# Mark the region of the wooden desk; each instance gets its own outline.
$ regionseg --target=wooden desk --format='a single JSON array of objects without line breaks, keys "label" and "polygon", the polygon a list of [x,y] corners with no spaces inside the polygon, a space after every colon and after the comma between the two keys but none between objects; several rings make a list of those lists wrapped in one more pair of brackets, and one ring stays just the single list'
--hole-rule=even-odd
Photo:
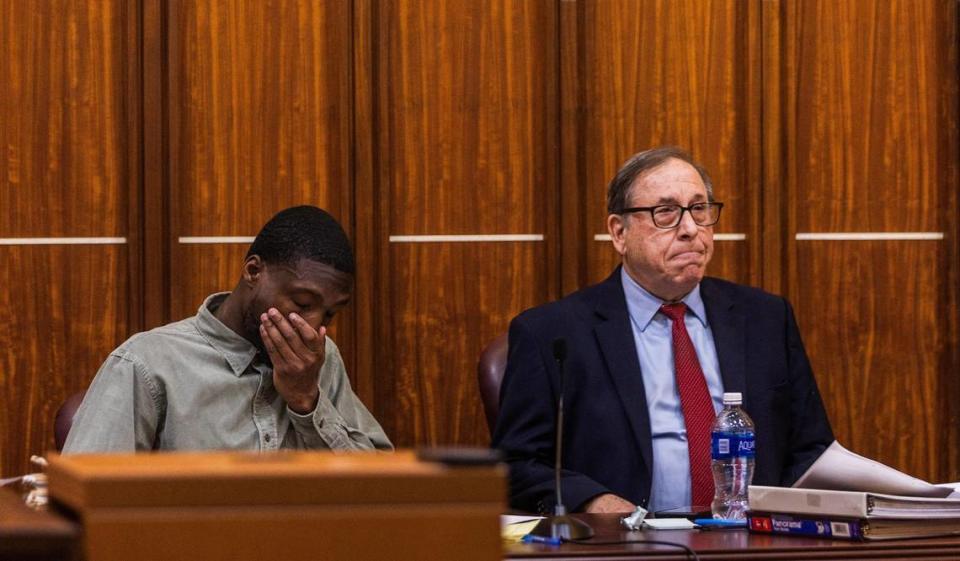
[{"label": "wooden desk", "polygon": [[[695,550],[702,560],[748,561],[753,560],[804,560],[881,559],[889,561],[935,559],[960,559],[960,538],[859,542],[811,539],[750,534],[743,530],[628,532],[619,528],[619,517],[614,515],[579,515],[596,529],[597,541],[648,539],[681,543]],[[79,541],[79,526],[54,512],[36,512],[26,507],[18,496],[9,490],[0,488],[0,560],[74,560],[74,550]],[[506,546],[504,552],[507,559],[569,560],[584,561],[592,559],[611,561],[635,559],[665,561],[689,559],[682,550],[663,546],[633,544],[625,545],[588,546],[567,544],[557,547],[538,545],[515,544]]]},{"label": "wooden desk", "polygon": [[34,511],[26,506],[19,495],[9,489],[3,488],[0,492],[0,560],[64,560],[73,559],[73,552],[79,537],[79,526],[54,513],[41,511]]},{"label": "wooden desk", "polygon": [[338,454],[330,452],[287,451],[278,453],[214,452],[48,456],[49,497],[75,513],[83,528],[82,551],[87,561],[166,561],[184,559],[211,561],[307,560],[355,561],[455,559],[459,561],[497,561],[502,555],[498,520],[506,495],[506,468],[502,466],[452,466],[418,460],[411,451],[388,454]]},{"label": "wooden desk", "polygon": [[[887,560],[960,559],[960,537],[948,538],[860,542],[751,534],[744,530],[643,531],[631,533],[620,527],[618,515],[577,515],[594,527],[596,535],[594,541],[638,540],[643,539],[680,543],[694,549],[701,560],[723,560],[738,561],[761,560],[801,560],[880,559]],[[555,546],[532,544],[512,544],[505,547],[505,555],[508,559],[571,560],[583,561],[593,559],[608,561],[635,559],[655,559],[659,561],[690,560],[684,551],[678,548],[654,545],[633,544],[593,546],[574,544]]]}]

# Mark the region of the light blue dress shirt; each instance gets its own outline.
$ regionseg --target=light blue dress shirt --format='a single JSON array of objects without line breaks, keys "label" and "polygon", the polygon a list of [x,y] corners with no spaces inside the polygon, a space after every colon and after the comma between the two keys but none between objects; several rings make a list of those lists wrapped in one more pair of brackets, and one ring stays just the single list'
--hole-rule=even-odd
[{"label": "light blue dress shirt", "polygon": [[[659,311],[663,301],[649,293],[622,269],[621,276],[643,380],[650,421],[653,453],[652,488],[648,509],[653,512],[691,505],[691,489],[686,430],[675,376],[671,320]],[[705,308],[698,285],[682,300],[687,306],[685,325],[696,351],[716,412],[722,410],[723,385],[713,336],[707,318]]]}]

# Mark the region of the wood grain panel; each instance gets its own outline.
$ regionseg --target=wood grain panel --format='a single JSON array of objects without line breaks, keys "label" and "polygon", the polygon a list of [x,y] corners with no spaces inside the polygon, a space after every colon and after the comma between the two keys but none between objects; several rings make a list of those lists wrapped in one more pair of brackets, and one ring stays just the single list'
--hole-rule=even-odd
[{"label": "wood grain panel", "polygon": [[[371,230],[359,234],[375,238],[377,278],[366,317],[378,324],[366,343],[376,354],[369,367],[375,385],[373,410],[397,445],[488,443],[475,377],[476,360],[484,344],[507,330],[509,320],[521,310],[557,296],[558,123],[557,104],[557,5],[549,1],[491,1],[451,0],[434,2],[386,1],[363,4],[361,11],[369,16],[372,48],[368,55],[373,70],[358,82],[358,97],[369,100],[371,130],[374,187],[367,191],[376,210]],[[546,242],[388,244],[389,234],[544,234]]]},{"label": "wood grain panel", "polygon": [[371,411],[376,410],[374,389],[379,378],[377,366],[380,360],[372,345],[381,332],[377,327],[382,317],[382,307],[378,305],[383,280],[387,274],[379,264],[386,262],[388,249],[387,239],[390,230],[389,225],[383,223],[377,202],[380,197],[379,172],[376,164],[379,144],[375,132],[376,103],[374,59],[378,44],[373,38],[378,34],[373,16],[376,12],[374,0],[358,0],[353,4],[354,86],[354,201],[354,218],[358,226],[353,237],[359,275],[356,279],[354,300],[351,309],[356,319],[356,342],[365,352],[356,353],[352,380],[357,394]]},{"label": "wood grain panel", "polygon": [[379,40],[379,127],[384,149],[381,167],[389,209],[388,220],[394,234],[544,233],[548,214],[555,204],[557,155],[555,5],[546,1],[498,1],[447,0],[428,3],[401,1],[378,2]]},{"label": "wood grain panel", "polygon": [[[916,475],[937,481],[958,478],[957,406],[956,314],[944,305],[957,302],[956,234],[958,230],[956,187],[958,168],[956,2],[862,2],[783,2],[778,16],[781,44],[783,173],[786,207],[788,293],[797,304],[797,311],[840,441],[856,451]],[[948,240],[923,242],[795,242],[794,232],[878,231],[944,231]]]},{"label": "wood grain panel", "polygon": [[[0,237],[130,237],[137,186],[136,132],[128,127],[140,117],[136,107],[136,48],[130,41],[138,10],[132,2],[93,3],[4,1],[0,3],[0,195]],[[37,469],[28,462],[30,454],[43,454],[53,447],[53,416],[66,396],[86,386],[109,351],[126,337],[131,329],[129,303],[138,286],[127,281],[135,265],[130,245],[96,245],[88,246],[1,246],[0,303],[10,314],[0,331],[3,362],[0,378],[4,398],[0,421],[0,474],[9,477]]]},{"label": "wood grain panel", "polygon": [[944,2],[875,2],[862,0],[847,2],[786,2],[784,42],[787,146],[785,162],[795,197],[793,223],[797,231],[941,231],[943,226],[937,214],[943,162],[956,160],[956,151],[944,153],[938,139],[943,125],[939,100],[943,65],[956,69],[956,62],[946,58],[950,47],[944,44]]},{"label": "wood grain panel", "polygon": [[346,2],[278,1],[198,2],[179,0],[170,5],[170,155],[173,232],[178,236],[254,235],[269,216],[280,209],[297,204],[316,204],[339,216],[348,216],[351,187],[351,80],[350,5]]},{"label": "wood grain panel", "polygon": [[852,450],[927,480],[942,481],[947,452],[953,447],[947,420],[943,414],[949,381],[942,375],[940,358],[953,344],[940,328],[943,318],[926,296],[937,285],[944,254],[936,242],[823,242],[797,244],[797,265],[812,282],[799,287],[793,298],[799,324],[838,440]]},{"label": "wood grain panel", "polygon": [[180,257],[173,269],[171,277],[172,317],[177,320],[194,315],[205,298],[212,293],[233,290],[241,276],[243,263],[250,244],[178,244],[177,253]]},{"label": "wood grain panel", "polygon": [[395,244],[391,245],[392,319],[381,343],[382,369],[378,374],[374,413],[396,445],[489,444],[489,437],[476,380],[477,358],[486,344],[506,331],[512,318],[525,309],[543,302],[548,273],[543,266],[544,248],[542,242],[484,243]]},{"label": "wood grain panel", "polygon": [[170,307],[169,283],[170,279],[170,183],[168,159],[169,139],[168,115],[169,111],[167,77],[170,73],[166,47],[168,36],[166,21],[167,4],[165,0],[141,0],[139,17],[131,33],[130,43],[138,45],[137,59],[128,66],[139,69],[140,78],[138,82],[137,105],[142,110],[142,118],[130,128],[137,128],[139,142],[132,142],[130,149],[135,150],[141,160],[136,162],[143,175],[139,185],[140,197],[135,210],[138,214],[137,244],[139,248],[135,272],[140,279],[140,300],[136,306],[140,318],[139,327],[162,325],[168,319]]},{"label": "wood grain panel", "polygon": [[[575,15],[569,8],[563,14],[566,29],[575,27],[567,21],[576,18],[577,51],[564,50],[563,77],[565,101],[576,95],[576,111],[564,111],[564,142],[576,144],[562,163],[564,182],[576,181],[576,187],[564,187],[566,200],[581,207],[583,219],[565,215],[564,233],[571,234],[564,247],[605,232],[606,186],[624,160],[639,151],[667,143],[684,147],[712,173],[716,199],[727,203],[717,231],[747,233],[746,251],[726,256],[722,272],[758,284],[760,156],[759,12],[756,3],[729,1],[625,1],[579,2]],[[592,243],[587,246],[584,262],[576,264],[565,254],[564,267],[579,266],[578,287],[608,275],[608,248]],[[565,284],[564,292],[578,288]]]},{"label": "wood grain panel", "polygon": [[36,470],[28,461],[31,454],[44,454],[53,448],[53,422],[56,411],[67,396],[86,387],[109,352],[127,337],[130,328],[125,321],[127,302],[126,265],[128,249],[124,246],[0,246],[0,258],[5,265],[0,270],[0,306],[11,312],[0,328],[0,341],[4,342],[0,351],[0,381],[4,394],[0,417],[3,429],[0,450],[0,472],[4,477]]},{"label": "wood grain panel", "polygon": [[7,1],[0,3],[0,65],[4,79],[0,80],[0,195],[0,237],[77,236],[125,236],[127,228],[123,133],[124,72],[122,3],[46,2]]},{"label": "wood grain panel", "polygon": [[714,240],[714,255],[707,269],[707,275],[745,284],[755,284],[756,277],[751,277],[751,269],[745,268],[742,264],[752,262],[752,256],[750,252],[759,241],[754,240],[751,245],[750,241],[722,241]]},{"label": "wood grain panel", "polygon": [[[940,356],[939,376],[945,382],[941,398],[947,403],[941,410],[946,420],[939,423],[949,434],[950,452],[946,453],[946,481],[960,481],[960,379],[956,374],[960,369],[960,217],[960,191],[956,188],[960,183],[960,3],[944,0],[938,5],[940,46],[938,51],[947,64],[940,64],[938,70],[940,75],[938,87],[940,93],[939,110],[942,127],[938,130],[939,152],[946,155],[939,174],[940,217],[946,234],[943,243],[944,266],[938,292],[940,307],[944,320],[939,327],[949,347]],[[949,155],[952,151],[957,156],[951,165]]]}]

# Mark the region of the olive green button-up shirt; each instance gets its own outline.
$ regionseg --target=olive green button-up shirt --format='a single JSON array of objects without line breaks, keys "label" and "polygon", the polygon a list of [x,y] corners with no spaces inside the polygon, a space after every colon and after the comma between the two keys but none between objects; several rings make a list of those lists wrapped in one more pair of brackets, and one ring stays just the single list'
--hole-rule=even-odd
[{"label": "olive green button-up shirt", "polygon": [[252,344],[220,322],[213,313],[229,293],[217,293],[207,298],[195,316],[135,335],[110,354],[99,370],[77,412],[63,451],[67,453],[115,452],[141,450],[274,450],[278,449],[389,450],[393,447],[378,423],[352,391],[339,350],[330,337],[326,338],[326,357],[318,378],[320,396],[314,412],[300,415],[289,409],[273,385],[273,368],[262,360]]}]

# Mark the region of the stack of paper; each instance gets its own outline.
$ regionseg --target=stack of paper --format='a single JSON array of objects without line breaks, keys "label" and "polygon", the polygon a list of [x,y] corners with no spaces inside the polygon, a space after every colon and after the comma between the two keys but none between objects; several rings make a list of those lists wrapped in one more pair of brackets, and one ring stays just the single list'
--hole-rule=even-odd
[{"label": "stack of paper", "polygon": [[749,490],[750,513],[749,518],[750,529],[757,532],[854,539],[884,539],[960,535],[960,495],[955,484],[933,485],[851,452],[834,442],[792,488],[751,486]]}]

